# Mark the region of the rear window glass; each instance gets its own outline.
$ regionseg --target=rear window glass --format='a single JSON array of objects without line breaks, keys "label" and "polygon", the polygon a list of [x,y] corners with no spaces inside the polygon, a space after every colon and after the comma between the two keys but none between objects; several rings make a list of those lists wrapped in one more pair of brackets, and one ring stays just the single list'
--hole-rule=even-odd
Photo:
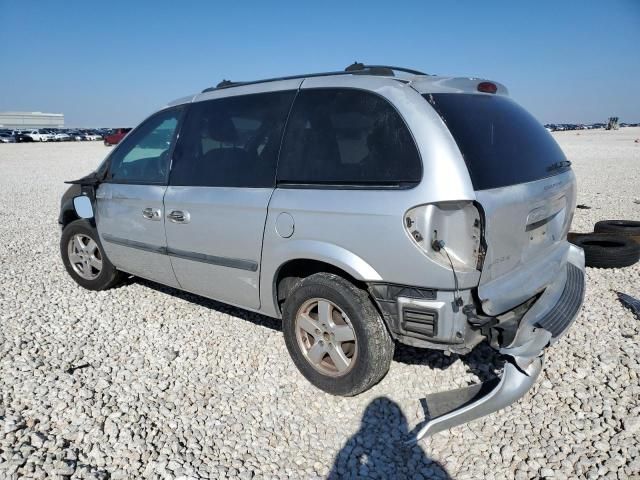
[{"label": "rear window glass", "polygon": [[444,121],[455,140],[465,160],[475,190],[484,190],[533,181],[561,173],[569,168],[564,154],[549,132],[529,113],[508,97],[493,95],[442,93],[423,95]]},{"label": "rear window glass", "polygon": [[323,185],[410,186],[420,182],[422,170],[420,158],[411,134],[399,114],[387,101],[375,94],[355,89],[309,89],[301,91],[296,99],[288,124],[278,168],[278,181],[282,184]]}]

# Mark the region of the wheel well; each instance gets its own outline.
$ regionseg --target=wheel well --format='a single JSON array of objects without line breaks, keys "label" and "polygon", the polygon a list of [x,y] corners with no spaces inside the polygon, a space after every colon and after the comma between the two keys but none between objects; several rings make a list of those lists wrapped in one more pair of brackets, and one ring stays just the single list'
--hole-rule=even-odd
[{"label": "wheel well", "polygon": [[345,271],[331,264],[321,261],[306,259],[296,259],[288,262],[281,266],[276,276],[275,283],[275,293],[276,307],[281,314],[281,306],[297,283],[301,280],[313,274],[322,272],[335,274],[349,281],[358,287],[366,291],[367,287],[365,283],[355,278]]}]

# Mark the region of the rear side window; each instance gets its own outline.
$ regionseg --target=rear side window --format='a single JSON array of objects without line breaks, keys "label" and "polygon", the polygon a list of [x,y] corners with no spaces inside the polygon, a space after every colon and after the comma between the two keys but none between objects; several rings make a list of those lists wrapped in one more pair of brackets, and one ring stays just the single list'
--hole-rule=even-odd
[{"label": "rear side window", "polygon": [[170,180],[170,185],[225,187],[273,187],[275,183],[275,175],[278,151],[280,147],[283,127],[295,94],[292,90],[232,97],[194,103],[190,106],[174,153],[172,170]]},{"label": "rear side window", "polygon": [[424,95],[425,97],[443,119],[461,151],[470,174],[473,185],[476,190],[484,190],[534,181],[560,173],[570,168],[561,149],[546,129],[530,114],[511,99],[502,96],[471,94],[441,93]]},{"label": "rear side window", "polygon": [[420,182],[422,170],[419,154],[408,128],[396,110],[384,99],[373,93],[352,89],[302,89],[296,99],[288,124],[278,167],[278,183],[283,184],[298,184],[384,186],[411,186]]}]

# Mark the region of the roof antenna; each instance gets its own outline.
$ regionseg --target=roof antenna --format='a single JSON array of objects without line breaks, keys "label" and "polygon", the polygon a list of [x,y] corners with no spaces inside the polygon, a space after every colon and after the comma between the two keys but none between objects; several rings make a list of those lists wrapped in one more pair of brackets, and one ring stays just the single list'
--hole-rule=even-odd
[{"label": "roof antenna", "polygon": [[231,81],[226,79],[223,79],[222,81],[217,84],[216,88],[220,88],[232,85],[234,82]]}]

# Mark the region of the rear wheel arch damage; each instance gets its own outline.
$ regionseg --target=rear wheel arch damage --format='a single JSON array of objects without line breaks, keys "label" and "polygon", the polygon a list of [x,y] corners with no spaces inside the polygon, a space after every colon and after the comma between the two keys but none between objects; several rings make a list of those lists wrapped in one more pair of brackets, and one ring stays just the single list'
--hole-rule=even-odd
[{"label": "rear wheel arch damage", "polygon": [[[312,274],[320,272],[335,273],[366,290],[365,281],[382,281],[381,275],[368,263],[362,258],[350,251],[335,244],[304,239],[298,240],[288,240],[270,245],[268,239],[263,247],[269,254],[262,257],[260,266],[261,272],[261,303],[265,314],[279,318],[281,314],[281,304],[279,300],[283,294],[288,292],[291,286],[296,283],[295,278],[300,279]],[[284,278],[289,278],[281,284]]]},{"label": "rear wheel arch damage", "polygon": [[350,282],[362,290],[367,290],[365,282],[356,278],[344,270],[330,263],[306,258],[300,258],[287,261],[281,265],[274,276],[273,287],[273,300],[278,314],[282,314],[282,306],[287,297],[291,294],[296,286],[305,278],[317,273],[325,273],[334,274]]}]

